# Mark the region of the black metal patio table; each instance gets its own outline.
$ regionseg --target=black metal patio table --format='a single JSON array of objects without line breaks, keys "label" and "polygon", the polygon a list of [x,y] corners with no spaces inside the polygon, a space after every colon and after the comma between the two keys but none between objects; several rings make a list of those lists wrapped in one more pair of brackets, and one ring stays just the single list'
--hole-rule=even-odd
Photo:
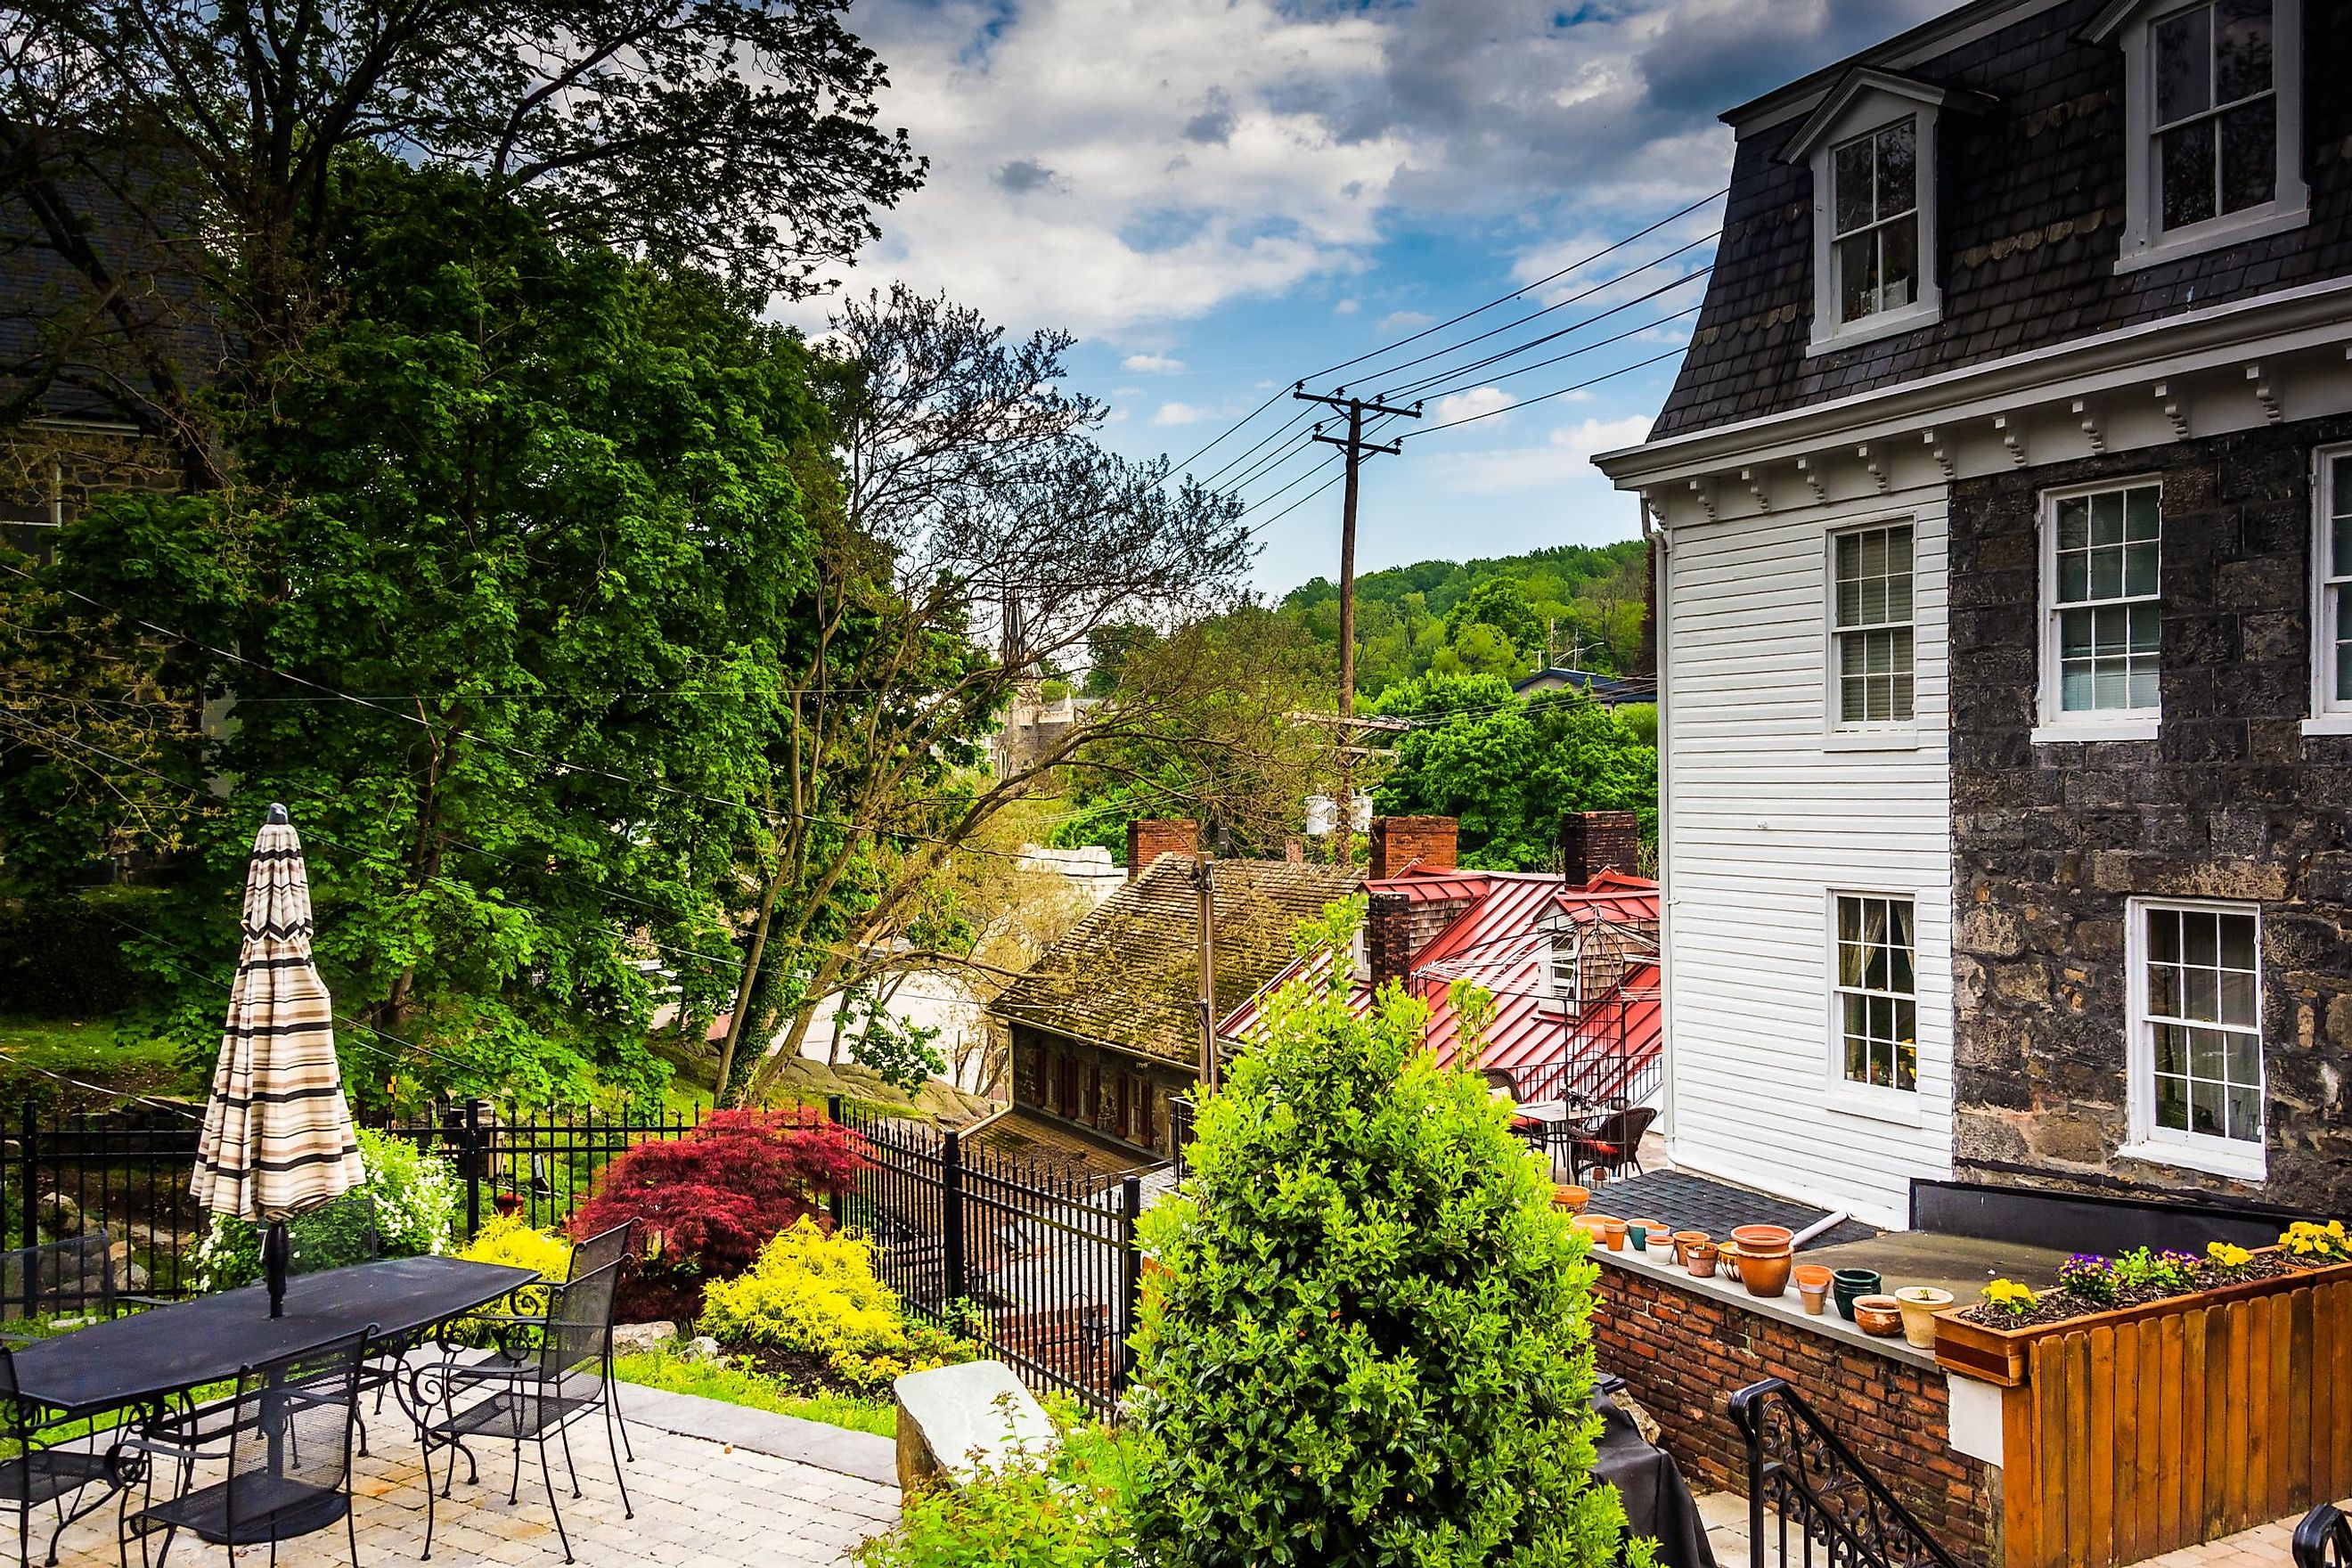
[{"label": "black metal patio table", "polygon": [[242,1369],[374,1326],[381,1338],[397,1340],[420,1335],[441,1322],[489,1304],[539,1278],[530,1269],[439,1257],[419,1257],[375,1261],[290,1279],[282,1318],[271,1319],[264,1289],[259,1284],[114,1319],[23,1348],[15,1355],[19,1394],[67,1419],[155,1403],[188,1390],[235,1377]]}]

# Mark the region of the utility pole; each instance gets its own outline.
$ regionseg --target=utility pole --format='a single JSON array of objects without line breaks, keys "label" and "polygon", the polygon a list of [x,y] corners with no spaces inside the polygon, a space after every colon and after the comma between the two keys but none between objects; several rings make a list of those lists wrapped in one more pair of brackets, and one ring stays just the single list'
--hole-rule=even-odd
[{"label": "utility pole", "polygon": [[1394,455],[1401,452],[1401,440],[1383,444],[1366,440],[1363,426],[1368,416],[1419,419],[1422,406],[1418,401],[1409,408],[1347,395],[1345,386],[1328,395],[1305,393],[1303,383],[1294,387],[1295,399],[1326,405],[1347,415],[1346,436],[1327,435],[1318,421],[1311,439],[1339,447],[1346,458],[1339,587],[1339,621],[1340,661],[1338,729],[1339,769],[1335,858],[1343,868],[1352,864],[1353,790],[1349,721],[1353,713],[1354,651],[1355,548],[1360,486],[1358,470],[1364,457],[1376,453]]}]

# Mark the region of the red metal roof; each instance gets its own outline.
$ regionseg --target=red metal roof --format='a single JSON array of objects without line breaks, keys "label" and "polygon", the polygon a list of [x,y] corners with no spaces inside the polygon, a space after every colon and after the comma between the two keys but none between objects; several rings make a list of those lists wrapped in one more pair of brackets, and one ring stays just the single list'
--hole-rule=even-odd
[{"label": "red metal roof", "polygon": [[[1579,1021],[1563,1014],[1550,996],[1546,971],[1550,950],[1546,926],[1563,915],[1577,921],[1654,922],[1659,916],[1656,883],[1610,870],[1580,889],[1564,889],[1556,875],[1504,871],[1444,873],[1415,869],[1395,878],[1366,882],[1366,891],[1402,890],[1418,902],[1470,897],[1470,906],[1414,956],[1409,988],[1431,1007],[1426,1038],[1440,1065],[1454,1065],[1458,1055],[1457,1023],[1446,994],[1453,980],[1465,977],[1494,994],[1496,1008],[1477,1067],[1514,1068],[1560,1058]],[[1637,963],[1612,993],[1623,999],[1607,1011],[1612,1043],[1622,1017],[1635,1052],[1655,1051],[1659,1025],[1657,966]],[[1238,1039],[1255,1025],[1261,1000],[1295,977],[1324,967],[1318,961],[1296,961],[1222,1024],[1220,1034]],[[1350,1008],[1360,1015],[1370,1005],[1370,985],[1360,975],[1351,990]],[[1589,1031],[1604,1010],[1588,1010],[1581,1026]]]}]

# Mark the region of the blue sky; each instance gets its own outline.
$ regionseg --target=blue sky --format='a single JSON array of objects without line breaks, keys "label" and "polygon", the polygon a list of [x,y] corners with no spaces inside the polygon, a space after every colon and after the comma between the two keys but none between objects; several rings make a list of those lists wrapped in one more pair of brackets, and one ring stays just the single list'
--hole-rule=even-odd
[{"label": "blue sky", "polygon": [[[1554,272],[1722,187],[1732,146],[1720,110],[1948,7],[1939,0],[856,0],[850,18],[891,68],[884,121],[906,127],[932,164],[927,187],[882,220],[885,235],[845,280],[860,289],[894,278],[972,303],[1012,331],[1059,324],[1078,335],[1070,384],[1111,403],[1106,441],[1129,454],[1189,454],[1279,387]],[[1503,408],[1502,414],[1413,441],[1366,468],[1359,569],[1628,537],[1639,531],[1635,508],[1588,466],[1591,453],[1639,440],[1671,382],[1672,358],[1561,398],[1529,400],[1674,349],[1705,287],[1696,279],[1521,358],[1447,379],[1442,417]],[[1573,271],[1518,302],[1328,379],[1374,390],[1452,366],[1629,300],[1705,265],[1719,205],[1712,202],[1634,246]],[[1337,567],[1338,486],[1266,525],[1255,580],[1271,595]],[[1382,368],[1556,304],[1541,321],[1397,375]],[[1213,471],[1294,412],[1286,402],[1213,450],[1195,469]],[[1251,500],[1274,493],[1328,448],[1318,448],[1244,485]],[[1514,377],[1499,373],[1632,330],[1633,337]],[[1322,480],[1318,474],[1250,514],[1257,523]],[[1633,276],[1621,275],[1695,240],[1696,248]],[[790,312],[814,323],[821,300]]]}]

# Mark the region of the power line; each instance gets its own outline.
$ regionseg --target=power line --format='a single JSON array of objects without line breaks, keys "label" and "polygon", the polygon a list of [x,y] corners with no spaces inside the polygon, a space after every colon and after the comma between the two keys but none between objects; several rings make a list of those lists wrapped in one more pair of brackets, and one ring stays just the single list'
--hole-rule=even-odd
[{"label": "power line", "polygon": [[[1706,275],[1697,270],[1559,330],[1496,352],[1475,361],[1423,377],[1395,390],[1393,396],[1416,395],[1459,377],[1475,377],[1476,373],[1520,355],[1677,289],[1694,279]],[[1660,321],[1676,320],[1703,307],[1695,305]],[[1632,333],[1621,333],[1618,337],[1603,340],[1601,343],[1616,342]],[[1653,321],[1638,331],[1662,324]],[[1501,373],[1514,375],[1521,371]],[[1586,347],[1602,346],[1599,342]],[[1541,363],[1557,363],[1557,359]]]},{"label": "power line", "polygon": [[1678,344],[1665,352],[1606,373],[1580,383],[1501,407],[1484,411],[1441,424],[1405,433],[1400,439],[1412,439],[1567,395],[1600,384],[1680,355],[1685,352],[1687,344]]}]

